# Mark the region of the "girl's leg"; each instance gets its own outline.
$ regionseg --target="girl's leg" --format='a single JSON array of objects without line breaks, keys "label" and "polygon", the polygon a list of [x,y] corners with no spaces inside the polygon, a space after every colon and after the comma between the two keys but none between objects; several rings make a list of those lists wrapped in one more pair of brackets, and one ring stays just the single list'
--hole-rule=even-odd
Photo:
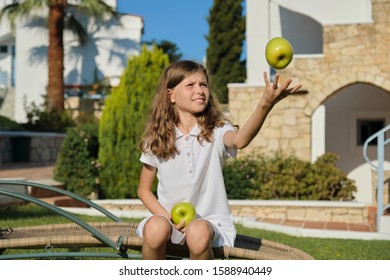
[{"label": "girl's leg", "polygon": [[156,215],[148,219],[144,226],[143,231],[143,238],[142,253],[143,259],[166,259],[166,244],[170,237],[172,228],[169,222],[166,217]]},{"label": "girl's leg", "polygon": [[211,245],[211,241],[214,233],[213,228],[211,224],[205,220],[200,219],[192,221],[185,229],[186,242],[190,252],[190,259],[213,259],[214,257],[213,251]]}]

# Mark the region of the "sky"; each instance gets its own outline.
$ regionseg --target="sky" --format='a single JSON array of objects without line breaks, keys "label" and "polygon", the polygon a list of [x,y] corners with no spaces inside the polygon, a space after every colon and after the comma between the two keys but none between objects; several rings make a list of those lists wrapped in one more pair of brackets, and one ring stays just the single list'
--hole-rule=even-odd
[{"label": "sky", "polygon": [[142,16],[144,21],[144,28],[143,41],[150,41],[154,39],[157,41],[166,40],[170,41],[178,46],[178,52],[183,54],[182,59],[191,59],[201,62],[206,55],[207,43],[205,36],[208,35],[209,28],[207,19],[214,0],[118,0],[118,11],[120,12]]}]

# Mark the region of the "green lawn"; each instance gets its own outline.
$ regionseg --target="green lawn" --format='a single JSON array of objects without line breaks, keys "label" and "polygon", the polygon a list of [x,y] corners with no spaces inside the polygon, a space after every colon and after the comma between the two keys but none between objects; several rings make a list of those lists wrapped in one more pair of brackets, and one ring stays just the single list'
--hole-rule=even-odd
[{"label": "green lawn", "polygon": [[288,245],[299,249],[306,252],[318,260],[390,260],[390,241],[374,240],[367,240],[320,238],[309,238],[290,236],[285,234],[262,230],[246,228],[239,225],[238,224],[237,229],[240,233],[256,237],[270,240]]},{"label": "green lawn", "polygon": [[[390,260],[390,241],[382,241],[374,240],[370,241],[362,240],[335,239],[313,238],[307,238],[290,236],[285,234],[262,230],[246,228],[237,224],[237,231],[242,234],[265,239],[285,244],[297,248],[306,252],[311,255],[316,259],[327,260]],[[66,223],[70,221],[53,213],[48,210],[29,205],[14,207],[4,207],[0,208],[0,228],[3,229],[10,227],[26,226],[59,223]],[[89,222],[96,221],[110,221],[110,219],[102,217],[78,216]],[[123,219],[127,221],[132,221],[129,219]]]}]

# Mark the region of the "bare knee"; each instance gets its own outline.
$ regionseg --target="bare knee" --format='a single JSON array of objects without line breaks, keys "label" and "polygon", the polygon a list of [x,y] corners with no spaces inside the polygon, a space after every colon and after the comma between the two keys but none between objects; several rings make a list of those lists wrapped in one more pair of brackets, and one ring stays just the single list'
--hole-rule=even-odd
[{"label": "bare knee", "polygon": [[213,236],[213,229],[211,225],[207,221],[203,220],[195,220],[188,225],[186,229],[186,242],[188,246],[191,253],[196,255],[201,254],[207,251],[211,250],[211,240]]},{"label": "bare knee", "polygon": [[143,239],[144,243],[146,243],[148,247],[156,249],[164,245],[169,240],[171,232],[171,226],[168,220],[164,217],[155,215],[148,219],[144,226],[143,231]]}]

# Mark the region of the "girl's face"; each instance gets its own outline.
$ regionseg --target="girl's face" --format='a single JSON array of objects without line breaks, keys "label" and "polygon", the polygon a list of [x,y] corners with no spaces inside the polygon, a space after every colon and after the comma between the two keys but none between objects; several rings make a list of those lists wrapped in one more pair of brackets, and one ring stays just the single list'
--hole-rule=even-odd
[{"label": "girl's face", "polygon": [[200,113],[204,111],[209,102],[210,95],[207,80],[203,72],[197,72],[188,76],[183,80],[174,88],[168,90],[170,97],[171,103],[174,104],[180,115],[184,113],[188,113],[193,114]]}]

